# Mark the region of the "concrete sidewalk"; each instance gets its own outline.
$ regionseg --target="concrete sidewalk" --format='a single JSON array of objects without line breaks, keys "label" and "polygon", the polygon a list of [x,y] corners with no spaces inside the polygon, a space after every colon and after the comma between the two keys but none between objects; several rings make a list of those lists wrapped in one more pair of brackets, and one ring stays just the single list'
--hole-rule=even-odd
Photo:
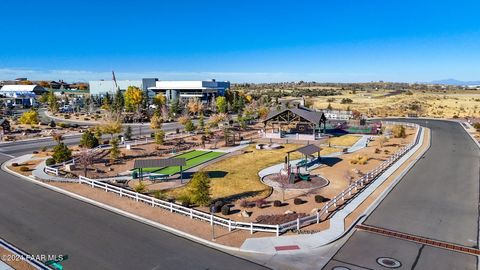
[{"label": "concrete sidewalk", "polygon": [[[313,234],[303,234],[274,237],[250,238],[245,241],[241,247],[241,250],[247,251],[273,254],[278,253],[277,249],[280,248],[282,254],[304,252],[324,246],[333,242],[340,238],[349,231],[349,228],[345,228],[345,218],[357,208],[362,203],[381,185],[401,166],[417,152],[423,145],[423,143],[419,143],[408,152],[389,168],[373,182],[340,210],[335,213],[330,220],[330,225],[329,229]],[[399,175],[383,194],[386,194],[389,188],[393,188],[403,175]],[[357,151],[365,146],[366,138],[363,142],[359,142],[355,149]],[[419,142],[423,142],[425,133],[421,128]],[[419,154],[416,160],[422,156]],[[355,221],[350,227],[356,223]],[[415,164],[415,161],[411,165]],[[360,219],[364,216],[360,216]]]}]

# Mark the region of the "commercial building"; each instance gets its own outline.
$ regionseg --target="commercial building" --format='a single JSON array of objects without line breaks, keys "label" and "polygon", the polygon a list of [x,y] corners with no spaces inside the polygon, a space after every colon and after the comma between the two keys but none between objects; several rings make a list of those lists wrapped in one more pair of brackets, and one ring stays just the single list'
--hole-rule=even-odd
[{"label": "commercial building", "polygon": [[[144,78],[141,80],[117,80],[117,84],[121,91],[125,91],[130,86],[135,86],[145,91],[151,97],[158,93],[162,93],[166,96],[167,100],[180,99],[186,99],[196,97],[204,101],[208,101],[218,96],[224,96],[226,90],[230,89],[230,82],[226,81],[207,80],[205,81],[167,81],[159,80],[156,78]],[[113,80],[102,80],[98,81],[90,81],[89,83],[90,95],[104,95],[107,93],[114,94],[116,91],[116,87]]]},{"label": "commercial building", "polygon": [[[91,96],[92,95],[99,95],[103,96],[107,93],[112,94],[114,94],[117,90],[115,83],[113,80],[99,80],[97,81],[89,81],[89,87]],[[142,88],[142,80],[117,80],[117,84],[120,91],[126,91],[126,90],[129,86],[133,86],[137,87]]]},{"label": "commercial building", "polygon": [[6,106],[13,106],[11,107],[17,106],[30,107],[36,104],[35,98],[37,95],[41,95],[47,91],[44,88],[38,85],[4,85],[0,90],[0,96],[5,99]]},{"label": "commercial building", "polygon": [[149,87],[148,89],[156,93],[162,93],[166,95],[167,100],[181,99],[198,98],[203,101],[208,101],[218,96],[224,96],[226,90],[230,89],[230,82],[226,81],[218,81],[214,80],[202,81],[160,81],[159,79],[154,87]]}]

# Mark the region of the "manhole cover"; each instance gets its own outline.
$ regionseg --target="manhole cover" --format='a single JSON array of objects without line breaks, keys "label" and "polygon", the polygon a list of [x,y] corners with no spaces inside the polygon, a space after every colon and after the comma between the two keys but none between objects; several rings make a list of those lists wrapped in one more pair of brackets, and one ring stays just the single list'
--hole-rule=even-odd
[{"label": "manhole cover", "polygon": [[377,263],[382,266],[389,268],[398,268],[402,266],[401,262],[395,259],[387,257],[381,257],[377,259]]}]

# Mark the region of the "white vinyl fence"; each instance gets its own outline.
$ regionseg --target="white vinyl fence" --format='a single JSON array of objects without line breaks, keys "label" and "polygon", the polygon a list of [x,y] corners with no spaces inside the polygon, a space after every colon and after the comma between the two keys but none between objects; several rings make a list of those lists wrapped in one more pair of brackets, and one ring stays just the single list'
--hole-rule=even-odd
[{"label": "white vinyl fence", "polygon": [[400,123],[404,126],[417,127],[417,131],[413,142],[402,148],[373,170],[354,182],[352,184],[322,207],[316,214],[307,216],[282,224],[272,225],[255,223],[239,222],[216,216],[212,214],[179,205],[175,203],[162,200],[122,188],[103,182],[98,181],[81,176],[79,178],[79,183],[89,185],[93,188],[98,188],[102,189],[106,192],[112,192],[122,197],[126,197],[136,201],[145,203],[154,207],[159,207],[174,213],[182,214],[193,219],[197,219],[228,228],[229,231],[236,229],[251,231],[249,233],[258,232],[267,232],[276,233],[277,236],[289,230],[298,229],[311,224],[320,222],[329,216],[327,215],[336,210],[338,204],[343,203],[350,198],[354,194],[360,191],[369,183],[376,179],[387,169],[412,148],[419,143],[420,129],[418,125],[409,123]]}]

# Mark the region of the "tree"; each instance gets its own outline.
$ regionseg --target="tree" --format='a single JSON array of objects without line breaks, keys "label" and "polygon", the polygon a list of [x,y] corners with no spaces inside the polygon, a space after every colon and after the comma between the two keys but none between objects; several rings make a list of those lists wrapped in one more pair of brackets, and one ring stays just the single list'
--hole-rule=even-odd
[{"label": "tree", "polygon": [[131,140],[132,136],[132,130],[131,126],[127,126],[127,127],[124,134],[125,140]]},{"label": "tree", "polygon": [[150,128],[154,130],[161,129],[163,121],[162,117],[161,117],[156,111],[152,117],[151,116],[150,123]]},{"label": "tree", "polygon": [[166,105],[166,98],[164,94],[163,93],[159,93],[155,95],[153,99],[153,104],[157,106],[159,108],[160,108],[165,105]]},{"label": "tree", "polygon": [[50,86],[48,82],[46,81],[40,81],[39,84],[41,87],[48,88]]},{"label": "tree", "polygon": [[117,90],[114,97],[112,105],[112,108],[115,112],[120,113],[123,111],[125,104],[124,97],[122,93],[118,88]]},{"label": "tree", "polygon": [[81,151],[78,157],[78,162],[83,168],[85,178],[86,176],[87,178],[87,173],[88,169],[94,162],[94,154],[93,152],[86,149]]},{"label": "tree", "polygon": [[196,128],[192,120],[190,119],[188,119],[186,123],[184,125],[186,131],[189,132],[193,132]]},{"label": "tree", "polygon": [[159,145],[160,145],[164,144],[165,132],[162,130],[157,130],[155,133],[155,143]]},{"label": "tree", "polygon": [[48,108],[52,113],[56,113],[59,111],[59,107],[58,100],[56,96],[53,91],[54,90],[50,90],[48,94],[48,98],[47,100],[48,104]]},{"label": "tree", "polygon": [[204,116],[202,113],[199,118],[199,123],[198,121],[199,129],[203,131],[205,127]]},{"label": "tree", "polygon": [[195,115],[203,110],[203,105],[199,99],[197,98],[193,98],[192,100],[191,98],[187,104],[188,111],[192,114]]},{"label": "tree", "polygon": [[220,113],[226,113],[227,111],[227,107],[228,107],[226,98],[222,96],[220,96],[216,98],[216,103],[217,111]]},{"label": "tree", "polygon": [[27,80],[23,80],[18,83],[21,85],[33,85],[33,83],[31,81]]},{"label": "tree", "polygon": [[124,97],[126,110],[130,112],[137,110],[139,110],[140,105],[141,105],[144,98],[144,93],[140,88],[133,86],[129,86],[126,91]]},{"label": "tree", "polygon": [[98,146],[99,145],[99,141],[98,140],[90,130],[88,130],[83,133],[80,141],[80,145],[84,146],[82,147],[90,148],[90,149]]},{"label": "tree", "polygon": [[110,159],[111,163],[114,163],[118,158],[120,154],[118,138],[117,140],[116,138],[111,140],[111,148],[109,153],[110,155]]},{"label": "tree", "polygon": [[332,110],[333,109],[331,103],[329,103],[327,107],[327,110]]},{"label": "tree", "polygon": [[43,103],[47,103],[48,102],[49,94],[47,91],[46,93],[44,93],[40,96],[39,101],[39,102]]},{"label": "tree", "polygon": [[257,112],[259,118],[264,119],[268,116],[269,110],[267,107],[263,106],[259,108]]},{"label": "tree", "polygon": [[111,139],[113,139],[114,134],[120,133],[122,130],[122,125],[120,121],[111,121],[106,123],[101,126],[101,132],[104,134],[109,134],[111,135]]},{"label": "tree", "polygon": [[188,189],[191,196],[193,202],[199,205],[204,206],[208,205],[211,201],[210,192],[210,179],[207,173],[202,171],[199,171],[193,175],[193,177],[190,183],[189,182],[189,187]]},{"label": "tree", "polygon": [[173,118],[179,112],[180,108],[179,100],[178,98],[170,101],[169,113]]},{"label": "tree", "polygon": [[51,128],[55,128],[56,126],[56,124],[54,120],[52,119],[49,124],[49,125]]},{"label": "tree", "polygon": [[112,104],[111,100],[110,95],[107,93],[104,97],[102,101],[102,105],[101,108],[105,110],[110,111],[111,109],[111,102]]},{"label": "tree", "polygon": [[39,116],[37,111],[33,109],[30,110],[25,112],[24,112],[19,119],[20,123],[22,124],[33,125],[38,124],[39,120]]},{"label": "tree", "polygon": [[56,163],[59,163],[64,162],[71,159],[72,157],[72,153],[70,149],[62,142],[59,142],[53,149],[53,154],[52,156]]}]

